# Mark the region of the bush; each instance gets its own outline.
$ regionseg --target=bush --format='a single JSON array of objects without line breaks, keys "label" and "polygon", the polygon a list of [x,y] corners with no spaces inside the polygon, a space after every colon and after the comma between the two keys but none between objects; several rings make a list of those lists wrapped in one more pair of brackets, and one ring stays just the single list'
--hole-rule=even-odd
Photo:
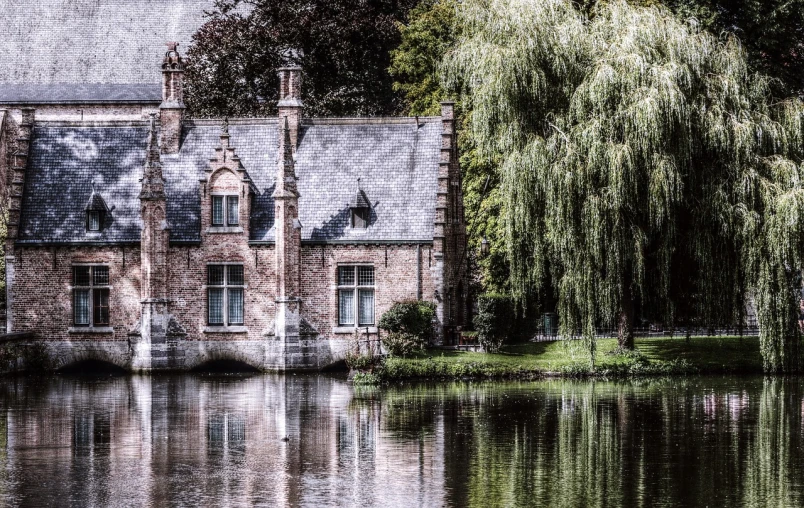
[{"label": "bush", "polygon": [[479,296],[478,303],[478,312],[474,319],[474,326],[478,334],[479,342],[487,352],[496,352],[510,336],[515,319],[514,305],[511,297],[499,294],[484,294]]},{"label": "bush", "polygon": [[378,358],[368,355],[350,352],[346,354],[345,361],[350,370],[360,370],[358,371],[372,370],[378,361]]},{"label": "bush", "polygon": [[433,303],[425,301],[413,300],[409,300],[394,303],[390,309],[384,313],[378,324],[379,328],[387,331],[391,333],[405,334],[413,336],[424,344],[428,343],[432,337],[433,331],[433,327],[432,322],[435,315],[435,307]]},{"label": "bush", "polygon": [[392,332],[382,337],[382,343],[387,352],[392,356],[405,356],[417,351],[422,350],[426,344],[423,339],[409,333],[401,332]]}]

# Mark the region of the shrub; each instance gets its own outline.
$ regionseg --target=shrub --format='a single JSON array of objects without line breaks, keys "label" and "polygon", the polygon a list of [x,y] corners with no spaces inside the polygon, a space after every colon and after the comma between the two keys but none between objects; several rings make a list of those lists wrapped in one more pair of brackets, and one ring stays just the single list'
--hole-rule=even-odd
[{"label": "shrub", "polygon": [[496,352],[510,336],[515,317],[514,306],[512,298],[508,296],[499,294],[484,294],[479,296],[478,303],[478,312],[474,319],[474,326],[478,334],[479,342],[487,352]]},{"label": "shrub", "polygon": [[392,356],[405,356],[417,351],[422,350],[426,345],[425,340],[412,334],[403,332],[392,332],[382,337],[382,343],[388,353]]},{"label": "shrub", "polygon": [[428,343],[432,337],[433,329],[432,321],[435,315],[435,307],[432,302],[413,300],[408,300],[394,303],[389,310],[384,313],[379,322],[378,327],[391,333],[401,333],[411,335],[415,337],[424,344]]},{"label": "shrub", "polygon": [[379,358],[369,355],[365,355],[357,353],[347,353],[345,357],[345,361],[350,370],[360,370],[358,371],[372,370]]}]

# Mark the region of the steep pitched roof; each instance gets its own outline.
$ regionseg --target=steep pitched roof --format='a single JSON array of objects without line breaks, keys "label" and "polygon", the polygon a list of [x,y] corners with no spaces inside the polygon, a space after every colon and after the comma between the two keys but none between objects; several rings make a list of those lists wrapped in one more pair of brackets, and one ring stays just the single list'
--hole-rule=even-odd
[{"label": "steep pitched roof", "polygon": [[63,104],[122,103],[133,103],[158,104],[162,101],[161,84],[75,84],[67,83],[45,84],[8,84],[0,83],[0,104]]},{"label": "steep pitched roof", "polygon": [[[299,209],[303,240],[317,242],[432,241],[441,135],[440,124],[429,119],[402,119],[335,119],[307,121],[301,128],[295,163],[299,192]],[[124,242],[139,241],[138,196],[146,147],[147,129],[144,123],[90,124],[43,122],[35,126],[26,180],[19,243]],[[180,153],[161,156],[168,206],[167,212],[172,242],[196,242],[200,240],[200,203],[198,184],[219,141],[220,121],[186,122]],[[233,120],[229,127],[231,143],[253,183],[255,191],[251,221],[251,241],[268,242],[274,241],[274,204],[272,196],[278,161],[278,131],[276,119]],[[111,221],[98,237],[88,238],[84,229],[83,208],[92,192],[92,181],[110,209]],[[357,177],[372,209],[367,229],[351,229],[349,218]]]},{"label": "steep pitched roof", "polygon": [[0,32],[4,35],[3,50],[0,54],[0,83],[159,83],[159,66],[165,51],[164,43],[169,40],[180,42],[182,48],[188,48],[192,36],[205,21],[204,10],[213,10],[215,0],[4,0],[0,15]]},{"label": "steep pitched roof", "polygon": [[[139,242],[141,226],[138,195],[145,154],[145,142],[148,130],[145,124],[107,126],[43,124],[37,123],[34,127],[24,190],[19,237],[20,243],[110,242]],[[85,208],[93,192],[93,183],[110,209],[101,232],[88,236],[85,227]]]}]

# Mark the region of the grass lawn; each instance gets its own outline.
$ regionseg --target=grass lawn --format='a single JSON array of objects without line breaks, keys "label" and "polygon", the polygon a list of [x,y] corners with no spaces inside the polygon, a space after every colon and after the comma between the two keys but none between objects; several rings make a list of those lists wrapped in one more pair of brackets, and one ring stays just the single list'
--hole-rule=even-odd
[{"label": "grass lawn", "polygon": [[617,345],[616,339],[598,339],[594,370],[589,361],[589,355],[581,341],[558,341],[506,346],[500,353],[491,354],[432,349],[409,358],[388,358],[382,376],[388,379],[420,377],[538,377],[544,375],[580,376],[587,375],[618,376],[687,374],[698,373],[761,373],[762,361],[757,337],[692,337],[689,344],[682,336],[674,338],[636,338],[636,352],[623,354],[612,354]]}]

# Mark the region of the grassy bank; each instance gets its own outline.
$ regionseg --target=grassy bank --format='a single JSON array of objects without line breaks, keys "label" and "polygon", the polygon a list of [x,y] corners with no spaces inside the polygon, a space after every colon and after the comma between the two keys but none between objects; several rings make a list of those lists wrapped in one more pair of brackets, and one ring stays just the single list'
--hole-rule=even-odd
[{"label": "grassy bank", "polygon": [[762,361],[757,337],[692,337],[689,343],[682,337],[672,338],[650,338],[636,339],[636,351],[624,354],[616,354],[617,339],[601,339],[597,341],[597,351],[594,368],[590,365],[589,356],[581,341],[559,341],[507,346],[498,354],[475,353],[432,349],[408,358],[388,358],[380,371],[380,376],[387,380],[418,378],[536,378],[547,376],[563,376],[570,377],[593,376],[620,377],[647,375],[676,375],[712,373],[762,373]]}]

